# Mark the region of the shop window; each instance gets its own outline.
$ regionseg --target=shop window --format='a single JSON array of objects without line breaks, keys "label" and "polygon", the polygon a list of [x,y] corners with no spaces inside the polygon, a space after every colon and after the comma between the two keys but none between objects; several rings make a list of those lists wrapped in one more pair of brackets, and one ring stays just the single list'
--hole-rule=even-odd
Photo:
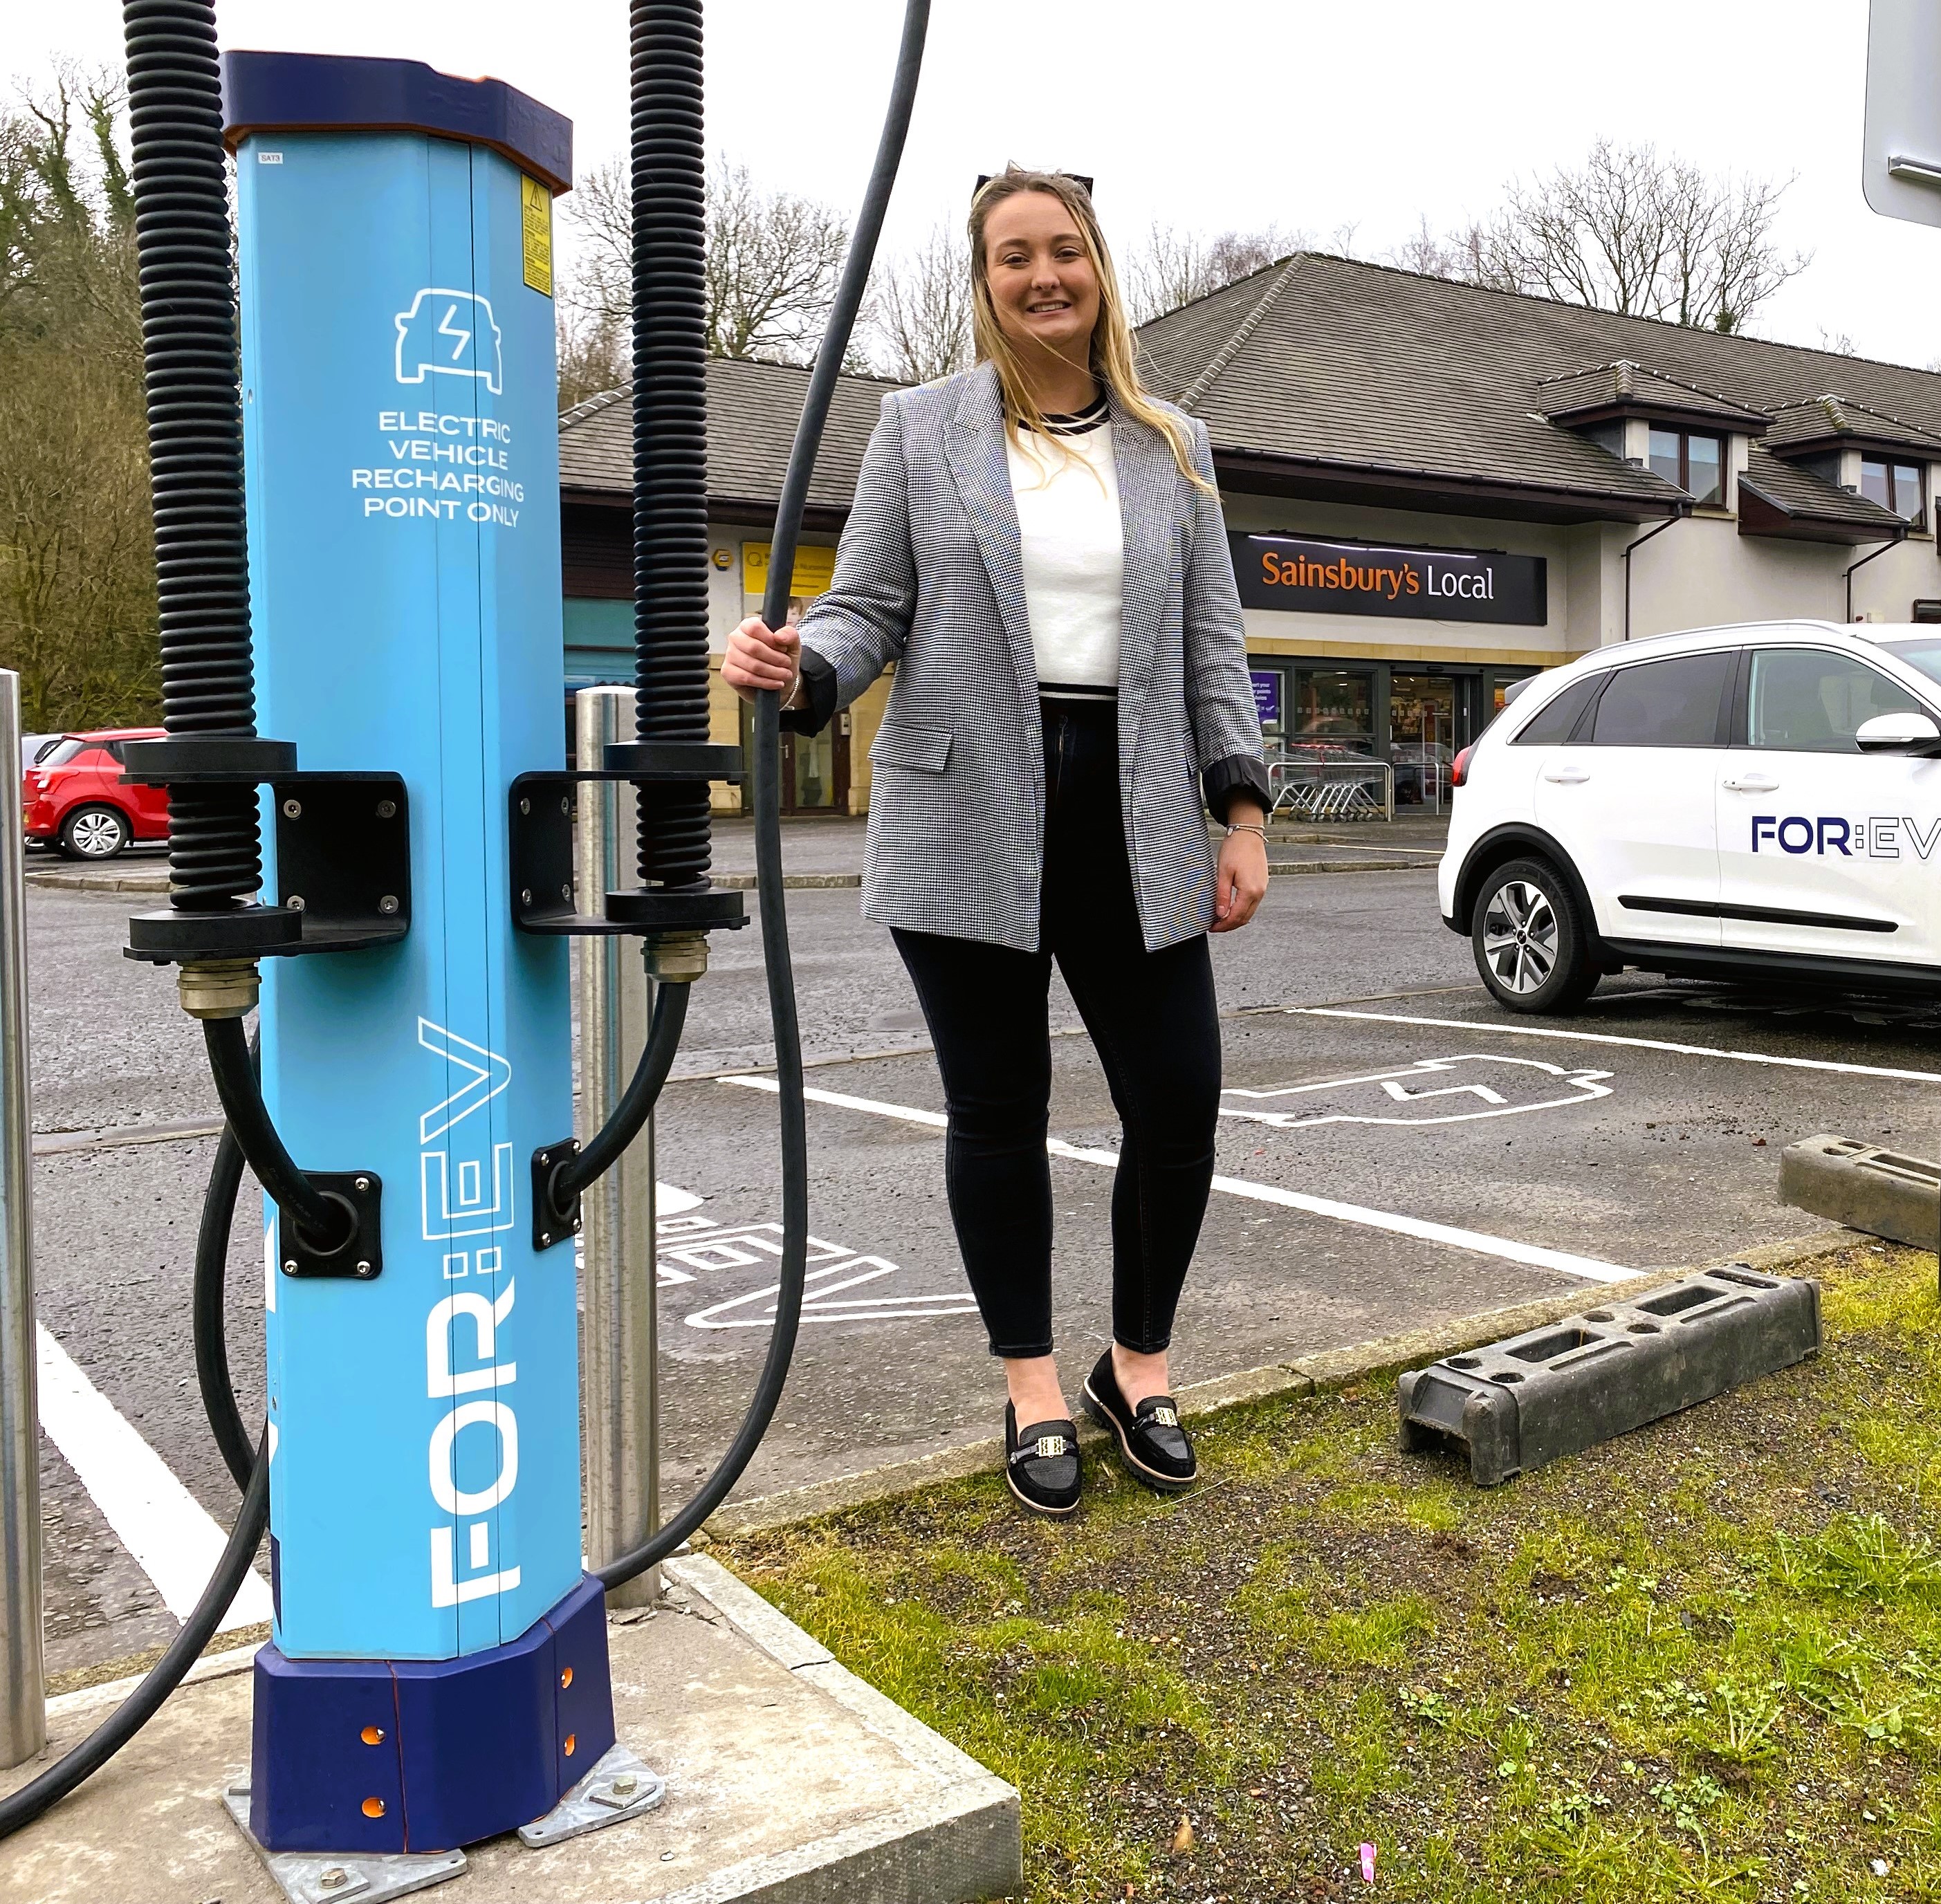
[{"label": "shop window", "polygon": [[1720,506],[1724,502],[1724,440],[1719,436],[1674,429],[1653,425],[1648,433],[1648,463],[1653,472],[1689,493],[1698,505]]},{"label": "shop window", "polygon": [[1535,678],[1535,670],[1514,674],[1497,673],[1490,677],[1490,701],[1488,717],[1493,720],[1502,713],[1509,701],[1511,689],[1518,683]]},{"label": "shop window", "polygon": [[1279,747],[1283,736],[1287,703],[1287,679],[1284,669],[1249,657],[1249,680],[1264,742],[1270,747]]},{"label": "shop window", "polygon": [[1924,521],[1924,469],[1920,465],[1863,457],[1861,462],[1860,494],[1866,498],[1911,523],[1922,524]]},{"label": "shop window", "polygon": [[1374,751],[1373,675],[1367,671],[1304,669],[1297,674],[1293,719],[1287,723],[1286,741],[1289,747],[1306,753],[1331,750],[1368,756]]},{"label": "shop window", "polygon": [[1589,738],[1592,745],[1672,748],[1717,745],[1721,697],[1737,661],[1735,652],[1726,651],[1678,657],[1620,669],[1612,677],[1596,704]]},{"label": "shop window", "polygon": [[1917,703],[1907,692],[1863,662],[1832,650],[1777,648],[1753,650],[1747,699],[1747,744],[1754,747],[1796,751],[1858,753],[1855,732],[1865,720],[1882,714],[1920,711]]}]

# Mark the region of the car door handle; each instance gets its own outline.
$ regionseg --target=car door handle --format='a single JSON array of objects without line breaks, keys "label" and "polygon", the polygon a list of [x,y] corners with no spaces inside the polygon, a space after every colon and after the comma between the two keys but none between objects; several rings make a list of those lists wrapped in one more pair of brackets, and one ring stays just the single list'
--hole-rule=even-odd
[{"label": "car door handle", "polygon": [[1747,775],[1741,776],[1727,776],[1722,781],[1722,787],[1730,790],[1747,793],[1768,793],[1777,790],[1780,783],[1774,778],[1759,775]]},{"label": "car door handle", "polygon": [[1547,771],[1543,776],[1546,781],[1559,784],[1578,784],[1587,782],[1591,778],[1588,770],[1575,767],[1558,767]]}]

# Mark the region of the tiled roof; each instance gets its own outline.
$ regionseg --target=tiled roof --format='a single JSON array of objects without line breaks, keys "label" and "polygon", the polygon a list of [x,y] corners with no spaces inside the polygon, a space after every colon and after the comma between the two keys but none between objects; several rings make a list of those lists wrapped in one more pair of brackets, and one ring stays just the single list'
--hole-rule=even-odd
[{"label": "tiled roof", "polygon": [[1640,414],[1661,414],[1713,418],[1755,436],[1763,433],[1771,420],[1766,414],[1688,384],[1655,374],[1629,360],[1622,359],[1545,381],[1538,385],[1536,407],[1554,422],[1631,411]]},{"label": "tiled roof", "polygon": [[[1554,420],[1619,405],[1712,417],[1750,435],[1769,416],[1765,445],[1784,451],[1824,441],[1899,445],[1941,461],[1941,374],[1508,294],[1319,254],[1298,253],[1145,325],[1139,335],[1142,373],[1157,393],[1183,402],[1207,423],[1229,487],[1243,489],[1279,465],[1326,486],[1343,470],[1413,485],[1493,490],[1498,497],[1570,497],[1589,515],[1647,517],[1689,506],[1682,491]],[[714,503],[773,506],[808,378],[806,369],[743,360],[716,360],[708,364],[709,491]],[[631,402],[618,391],[576,406],[561,419],[561,480],[565,490],[624,496],[631,490]],[[839,377],[809,503],[845,512],[888,381],[847,375]],[[1898,519],[1754,447],[1748,487],[1787,518],[1863,531]]]},{"label": "tiled roof", "polygon": [[1802,449],[1808,445],[1836,445],[1843,441],[1903,446],[1930,455],[1941,456],[1941,436],[1894,417],[1882,414],[1842,396],[1829,393],[1776,410],[1774,426],[1766,440],[1774,448]]},{"label": "tiled roof", "polygon": [[1749,491],[1791,522],[1841,526],[1870,530],[1884,536],[1905,533],[1909,525],[1889,510],[1866,498],[1828,482],[1806,468],[1772,454],[1756,445],[1750,450],[1747,469],[1739,479],[1741,492]]},{"label": "tiled roof", "polygon": [[1548,418],[1542,395],[1590,365],[1649,365],[1651,376],[1753,413],[1771,414],[1837,387],[1847,407],[1919,432],[1941,458],[1941,374],[1505,293],[1340,258],[1299,253],[1145,325],[1139,334],[1145,375],[1162,396],[1192,395],[1191,408],[1207,422],[1217,451],[1236,457],[1436,475],[1455,483],[1509,484],[1643,500],[1677,496],[1670,486]]},{"label": "tiled roof", "polygon": [[[775,503],[808,381],[807,369],[745,359],[711,359],[708,366],[708,474],[710,498],[715,503]],[[632,408],[630,393],[622,390],[595,396],[564,413],[560,423],[561,481],[565,491],[631,494],[632,482]],[[883,395],[900,386],[892,382],[846,374],[838,378],[808,497],[810,505],[846,510],[851,503],[865,447],[878,419]]]}]

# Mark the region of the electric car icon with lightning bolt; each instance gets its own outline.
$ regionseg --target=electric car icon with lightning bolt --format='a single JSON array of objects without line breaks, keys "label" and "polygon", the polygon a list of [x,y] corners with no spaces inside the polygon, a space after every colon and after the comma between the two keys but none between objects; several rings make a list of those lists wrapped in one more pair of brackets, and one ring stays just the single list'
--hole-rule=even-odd
[{"label": "electric car icon with lightning bolt", "polygon": [[423,384],[427,373],[469,377],[482,380],[492,396],[501,395],[500,334],[488,300],[470,292],[428,286],[418,291],[408,308],[396,315],[396,377],[399,384]]}]

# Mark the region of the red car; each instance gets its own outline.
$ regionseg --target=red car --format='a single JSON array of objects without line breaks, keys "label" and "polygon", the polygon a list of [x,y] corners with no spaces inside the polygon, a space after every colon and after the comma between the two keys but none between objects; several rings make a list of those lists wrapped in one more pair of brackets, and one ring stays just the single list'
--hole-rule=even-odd
[{"label": "red car", "polygon": [[54,845],[69,858],[100,860],[120,854],[131,841],[162,841],[169,835],[167,799],[161,788],[124,784],[122,745],[127,741],[164,738],[161,728],[141,728],[64,734],[44,745],[23,778],[25,831],[28,841]]}]

